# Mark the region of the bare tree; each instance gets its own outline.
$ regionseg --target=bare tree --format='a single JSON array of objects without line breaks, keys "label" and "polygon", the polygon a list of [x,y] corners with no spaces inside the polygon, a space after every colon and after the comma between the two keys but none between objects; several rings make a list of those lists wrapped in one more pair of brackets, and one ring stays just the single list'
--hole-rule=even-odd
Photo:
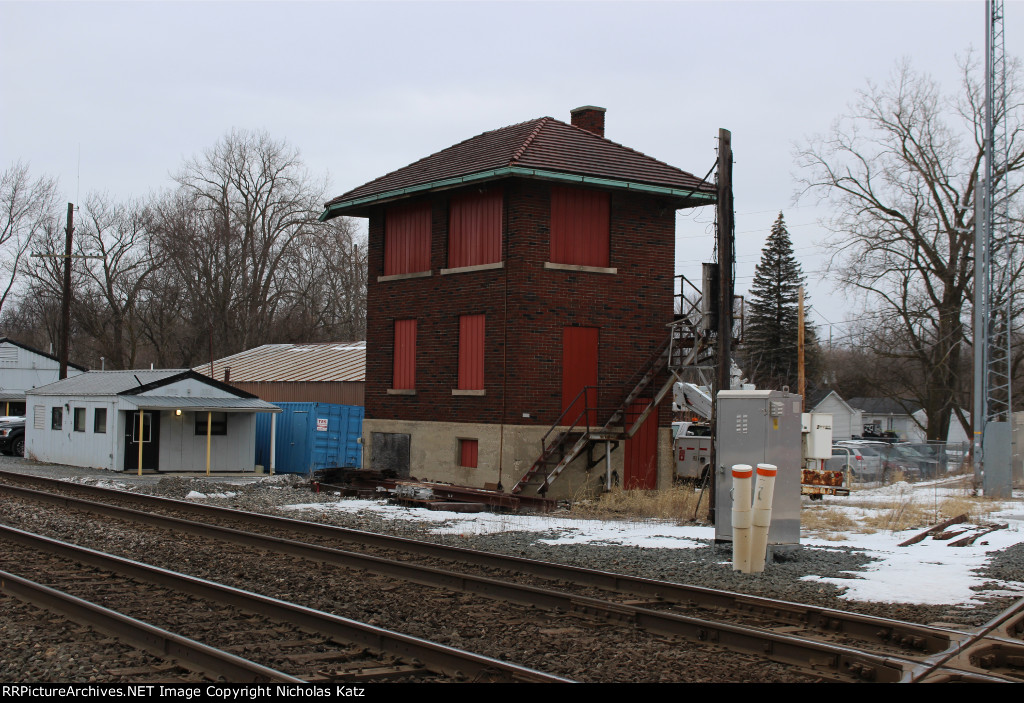
[{"label": "bare tree", "polygon": [[287,308],[284,268],[298,241],[315,227],[326,184],[311,177],[295,149],[260,132],[233,131],[204,154],[187,162],[174,178],[179,183],[173,198],[173,205],[161,208],[156,230],[160,246],[177,275],[177,281],[192,307],[191,313],[193,327],[211,328],[217,354],[233,353],[271,339],[279,312]]},{"label": "bare tree", "polygon": [[[906,390],[926,411],[928,437],[945,440],[953,410],[968,404],[959,375],[971,325],[964,323],[970,310],[974,271],[973,245],[974,203],[983,155],[981,94],[969,59],[963,63],[962,96],[954,101],[943,97],[937,82],[902,63],[885,86],[871,85],[859,95],[850,115],[837,121],[827,136],[814,138],[797,150],[797,161],[803,169],[803,193],[812,193],[829,200],[835,214],[830,221],[832,257],[830,268],[843,286],[860,293],[863,304],[876,315],[868,341],[878,355],[915,367],[920,382]],[[1001,117],[1007,121],[1010,147],[1009,168],[994,177],[1006,180],[1011,199],[1020,195],[1023,155],[1021,94],[1016,67],[1008,73],[1008,102]],[[1013,285],[1020,286],[1020,268],[1012,272]],[[1011,236],[1020,240],[1020,221],[1016,221]]]},{"label": "bare tree", "polygon": [[135,368],[144,339],[139,308],[148,289],[148,279],[164,262],[154,249],[150,236],[151,215],[147,207],[138,202],[114,203],[107,196],[93,194],[86,199],[75,239],[76,253],[92,257],[82,260],[83,283],[75,293],[76,320],[83,331],[91,336],[98,351],[116,369]]},{"label": "bare tree", "polygon": [[0,276],[0,313],[8,301],[17,279],[23,268],[33,242],[53,219],[56,211],[56,181],[46,177],[30,178],[28,164],[17,162],[0,175]]}]

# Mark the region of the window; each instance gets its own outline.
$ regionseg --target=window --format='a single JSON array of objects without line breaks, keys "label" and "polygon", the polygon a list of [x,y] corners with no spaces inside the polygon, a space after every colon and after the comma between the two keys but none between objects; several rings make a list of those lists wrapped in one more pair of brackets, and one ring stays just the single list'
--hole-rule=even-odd
[{"label": "window", "polygon": [[459,466],[469,468],[478,468],[478,439],[459,439]]},{"label": "window", "polygon": [[73,409],[73,430],[76,432],[86,432],[86,408],[81,408],[77,407]]},{"label": "window", "polygon": [[97,408],[94,412],[94,422],[93,433],[106,433],[106,428],[107,412],[106,408]]},{"label": "window", "polygon": [[394,324],[394,348],[392,389],[416,389],[416,353],[417,319],[396,320]]},{"label": "window", "polygon": [[450,268],[455,268],[496,263],[501,262],[503,191],[496,188],[482,193],[476,192],[457,195],[452,198],[449,205],[449,241],[448,264]]},{"label": "window", "polygon": [[431,221],[431,206],[429,201],[410,205],[393,206],[387,210],[385,218],[385,249],[384,276],[430,271]]},{"label": "window", "polygon": [[[208,414],[210,415],[210,434],[222,436],[226,435],[227,423],[227,414],[222,412],[213,412]],[[208,413],[199,411],[195,415],[195,429],[194,434],[198,436],[205,436],[207,433],[207,417]]]},{"label": "window", "polygon": [[459,367],[458,390],[484,390],[484,359],[485,315],[466,315],[460,317],[459,356]]},{"label": "window", "polygon": [[62,430],[62,420],[63,412],[61,407],[53,407],[51,413],[51,429],[56,430]]},{"label": "window", "polygon": [[551,196],[550,263],[605,268],[609,266],[610,199],[608,193],[574,188],[552,187]]}]

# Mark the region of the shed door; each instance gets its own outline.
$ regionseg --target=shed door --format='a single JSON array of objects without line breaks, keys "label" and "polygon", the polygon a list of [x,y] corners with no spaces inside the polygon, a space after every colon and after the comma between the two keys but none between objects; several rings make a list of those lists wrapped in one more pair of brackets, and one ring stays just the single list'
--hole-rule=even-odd
[{"label": "shed door", "polygon": [[[598,364],[598,350],[599,328],[593,327],[563,327],[562,400],[562,409],[570,411],[564,414],[562,424],[573,424],[587,406],[594,408],[597,402]],[[591,425],[597,425],[597,410],[591,410],[588,414],[587,422]],[[576,398],[586,386],[592,387],[584,397]]]},{"label": "shed door", "polygon": [[[143,446],[142,461],[144,470],[159,470],[159,450],[160,416],[159,412],[144,411],[141,441]],[[126,413],[124,471],[138,471],[139,425],[139,411]]]},{"label": "shed door", "polygon": [[[623,488],[628,489],[652,489],[656,488],[657,469],[658,414],[656,408],[645,420],[631,439],[625,441],[624,474]],[[633,403],[627,411],[627,426],[632,425],[650,402],[650,399],[639,399]]]}]

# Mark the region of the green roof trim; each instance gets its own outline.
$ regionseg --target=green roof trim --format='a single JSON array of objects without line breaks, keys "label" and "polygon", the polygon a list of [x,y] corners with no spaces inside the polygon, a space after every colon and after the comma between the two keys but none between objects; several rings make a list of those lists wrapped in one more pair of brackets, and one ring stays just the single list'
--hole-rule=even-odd
[{"label": "green roof trim", "polygon": [[325,209],[317,220],[323,222],[343,214],[339,211],[355,207],[393,199],[397,197],[485,180],[495,179],[508,176],[516,176],[546,180],[570,182],[591,185],[705,201],[704,204],[711,204],[717,201],[716,194],[684,189],[653,185],[642,183],[521,167],[508,167],[478,172],[459,177],[444,179],[332,204]]}]

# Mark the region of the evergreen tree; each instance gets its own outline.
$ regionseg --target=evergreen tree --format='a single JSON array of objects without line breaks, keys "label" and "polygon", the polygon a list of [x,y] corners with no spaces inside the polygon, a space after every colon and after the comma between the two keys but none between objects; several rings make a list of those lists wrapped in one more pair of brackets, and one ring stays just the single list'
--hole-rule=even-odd
[{"label": "evergreen tree", "polygon": [[[762,389],[778,390],[787,385],[792,393],[798,391],[798,354],[799,288],[804,285],[806,280],[801,267],[794,255],[790,238],[781,211],[770,232],[751,286],[744,332],[744,344],[741,356],[746,377]],[[805,375],[808,393],[814,388],[818,355],[815,334],[807,319],[807,297],[805,292]]]}]

